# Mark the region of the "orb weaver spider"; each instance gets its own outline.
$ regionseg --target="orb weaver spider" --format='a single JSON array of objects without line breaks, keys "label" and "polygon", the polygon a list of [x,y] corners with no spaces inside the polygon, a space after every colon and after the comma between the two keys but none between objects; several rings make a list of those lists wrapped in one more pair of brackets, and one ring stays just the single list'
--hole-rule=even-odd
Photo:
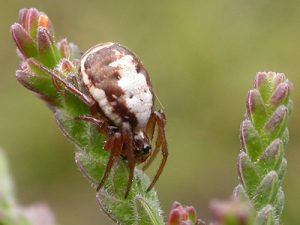
[{"label": "orb weaver spider", "polygon": [[[96,189],[98,191],[103,187],[109,176],[112,169],[118,158],[121,158],[126,161],[129,169],[128,183],[124,198],[127,198],[131,188],[136,164],[145,163],[143,167],[144,171],[153,162],[160,150],[162,153],[162,160],[156,173],[152,181],[146,191],[150,191],[159,178],[165,166],[168,156],[168,149],[165,134],[165,130],[166,118],[163,112],[154,110],[154,94],[148,73],[141,62],[135,54],[125,47],[115,43],[108,42],[94,46],[84,53],[81,59],[78,72],[79,76],[76,77],[79,88],[64,79],[55,72],[42,66],[41,67],[52,76],[54,85],[58,83],[62,84],[66,89],[80,98],[90,109],[91,115],[85,115],[77,117],[76,120],[80,120],[92,123],[96,125],[101,133],[107,136],[104,148],[110,155],[104,174]],[[155,135],[154,134],[157,128],[157,132],[154,150],[152,144]]]}]

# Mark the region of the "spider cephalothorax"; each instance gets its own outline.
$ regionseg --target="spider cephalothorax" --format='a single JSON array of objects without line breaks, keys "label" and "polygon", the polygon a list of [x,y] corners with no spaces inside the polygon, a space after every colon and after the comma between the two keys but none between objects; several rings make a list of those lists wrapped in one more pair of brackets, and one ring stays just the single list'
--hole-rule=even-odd
[{"label": "spider cephalothorax", "polygon": [[[97,188],[97,192],[104,185],[116,160],[120,157],[127,162],[129,169],[129,175],[127,188],[125,197],[127,197],[131,188],[135,165],[144,162],[144,170],[150,165],[160,150],[162,151],[163,158],[156,174],[152,182],[147,190],[149,191],[154,185],[161,174],[166,162],[168,154],[167,145],[165,137],[165,116],[163,112],[159,111],[154,111],[154,94],[148,73],[137,56],[128,49],[118,44],[110,43],[111,42],[97,45],[89,49],[82,57],[77,78],[81,88],[75,88],[75,86],[67,83],[52,71],[53,78],[63,83],[66,88],[84,101],[90,107],[91,115],[80,116],[78,119],[91,122],[97,125],[99,131],[107,135],[107,139],[103,149],[111,153],[107,166],[102,179]],[[154,148],[151,147],[154,140],[154,133],[157,126],[157,133]]]}]

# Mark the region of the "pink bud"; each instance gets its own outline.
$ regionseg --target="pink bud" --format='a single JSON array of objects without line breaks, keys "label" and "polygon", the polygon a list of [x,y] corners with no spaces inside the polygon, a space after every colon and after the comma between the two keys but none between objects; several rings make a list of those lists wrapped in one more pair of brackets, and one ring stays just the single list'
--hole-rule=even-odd
[{"label": "pink bud", "polygon": [[33,57],[37,57],[37,50],[34,41],[20,24],[16,23],[11,26],[11,32],[14,40],[18,48],[22,55],[26,58]]},{"label": "pink bud", "polygon": [[256,76],[255,85],[254,84],[255,88],[259,88],[259,87],[267,82],[267,73],[265,72],[258,72]]},{"label": "pink bud", "polygon": [[38,20],[39,14],[38,10],[34,8],[29,8],[31,9],[27,10],[24,20],[23,19],[22,24],[24,28],[30,35],[33,39],[36,39],[37,30],[38,24]]},{"label": "pink bud", "polygon": [[175,209],[171,210],[171,211],[168,218],[168,225],[181,225],[181,214],[179,209]]},{"label": "pink bud", "polygon": [[289,93],[289,84],[286,82],[282,83],[280,83],[275,91],[271,97],[271,99],[270,101],[275,108],[287,100]]},{"label": "pink bud", "polygon": [[185,207],[184,207],[178,202],[174,202],[172,206],[172,209],[170,213],[169,212],[168,223],[166,224],[171,225],[197,225],[204,224],[204,222],[200,220],[197,220],[196,212],[195,208],[191,206]]},{"label": "pink bud", "polygon": [[281,105],[273,114],[272,116],[265,126],[264,129],[270,136],[276,136],[283,132],[285,128],[284,124],[285,124],[287,120],[288,110],[286,106]]},{"label": "pink bud", "polygon": [[39,57],[42,63],[46,66],[50,68],[54,68],[54,67],[58,62],[58,55],[57,48],[54,42],[53,38],[47,29],[43,27],[39,27],[38,30],[38,36],[37,40],[38,44],[38,49]]},{"label": "pink bud", "polygon": [[58,67],[58,70],[64,74],[68,74],[74,71],[74,66],[71,61],[67,60],[69,59],[63,58],[65,59],[62,59]]},{"label": "pink bud", "polygon": [[71,52],[69,44],[66,38],[62,39],[58,44],[58,47],[60,54],[63,58],[65,58],[69,59],[71,55]]}]

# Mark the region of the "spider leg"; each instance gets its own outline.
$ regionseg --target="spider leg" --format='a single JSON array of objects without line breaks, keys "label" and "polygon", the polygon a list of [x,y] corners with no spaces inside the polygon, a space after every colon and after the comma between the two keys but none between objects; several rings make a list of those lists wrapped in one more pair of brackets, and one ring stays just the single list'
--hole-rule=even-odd
[{"label": "spider leg", "polygon": [[[158,170],[152,182],[147,189],[147,191],[150,191],[155,184],[159,178],[164,168],[167,161],[168,155],[168,150],[167,143],[165,135],[165,124],[166,122],[165,115],[163,112],[159,111],[154,113],[156,117],[156,120],[158,128],[158,130],[157,143],[161,143],[161,147],[162,155],[163,157]],[[154,157],[155,158],[156,154]]]},{"label": "spider leg", "polygon": [[134,175],[135,163],[135,159],[133,149],[133,134],[130,126],[129,123],[123,123],[122,128],[122,134],[124,138],[125,150],[125,152],[124,152],[127,158],[128,162],[129,174],[128,178],[128,182],[126,191],[125,196],[125,200],[128,196],[132,185]]},{"label": "spider leg", "polygon": [[[148,138],[149,138],[150,142],[152,142],[155,130],[155,126],[157,122],[157,115],[154,113],[151,114],[146,127],[146,131],[145,131]],[[150,157],[145,163],[142,169],[145,170],[148,168],[155,158],[159,150],[161,144],[160,139],[157,139],[155,148]],[[158,132],[160,132],[159,129]]]},{"label": "spider leg", "polygon": [[[157,138],[154,151],[152,153],[150,157],[145,163],[143,166],[143,168],[142,168],[144,171],[149,167],[156,157],[158,152],[159,152],[160,148],[162,145],[162,140],[161,138]],[[158,130],[158,137],[161,136],[162,136],[161,130],[159,128]]]},{"label": "spider leg", "polygon": [[80,121],[84,121],[89,122],[96,125],[99,129],[100,132],[103,133],[107,134],[109,129],[107,122],[105,120],[97,118],[93,116],[87,115],[83,115],[81,116],[75,117],[75,120]]},{"label": "spider leg", "polygon": [[92,109],[94,106],[95,108],[96,103],[91,96],[87,95],[83,93],[75,87],[72,83],[67,81],[60,76],[52,70],[42,65],[40,65],[40,68],[45,72],[52,76],[53,83],[55,87],[59,92],[61,89],[58,84],[58,82],[62,84],[66,89],[72,93],[77,96],[86,104]]},{"label": "spider leg", "polygon": [[156,121],[156,117],[155,113],[152,113],[148,121],[146,128],[146,134],[150,141],[152,141],[155,129]]},{"label": "spider leg", "polygon": [[109,176],[117,158],[120,157],[121,151],[123,147],[123,139],[122,135],[118,132],[119,133],[115,133],[107,142],[105,146],[105,149],[111,152],[110,158],[109,159],[103,176],[101,180],[96,189],[97,191],[98,192],[103,186],[107,180]]}]

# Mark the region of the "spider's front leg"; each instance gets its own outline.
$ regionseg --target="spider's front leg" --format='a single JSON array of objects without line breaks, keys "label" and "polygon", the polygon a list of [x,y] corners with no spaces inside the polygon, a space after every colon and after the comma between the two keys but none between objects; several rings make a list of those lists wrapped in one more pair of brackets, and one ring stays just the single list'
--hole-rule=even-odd
[{"label": "spider's front leg", "polygon": [[165,114],[161,111],[156,111],[151,114],[151,115],[146,128],[146,133],[152,142],[155,130],[156,125],[157,127],[157,137],[154,151],[152,153],[149,159],[148,159],[143,167],[143,170],[147,169],[152,162],[153,162],[156,157],[160,149],[162,153],[162,160],[154,178],[151,183],[147,189],[147,191],[150,191],[155,184],[159,178],[164,168],[167,161],[168,155],[168,150],[167,143],[165,135],[165,129],[166,119]]},{"label": "spider's front leg", "polygon": [[110,152],[110,157],[107,163],[107,165],[103,176],[101,180],[96,189],[98,191],[102,188],[107,180],[116,161],[119,158],[121,154],[124,142],[124,140],[122,134],[119,132],[115,132],[107,141],[104,147],[104,149]]},{"label": "spider's front leg", "polygon": [[75,86],[73,83],[64,79],[58,74],[55,71],[48,68],[42,65],[40,65],[40,68],[45,72],[51,76],[53,83],[54,87],[59,91],[60,91],[59,84],[61,84],[69,91],[75,95],[79,98],[90,108],[91,112],[93,115],[96,114],[97,108],[97,104],[93,98],[88,94],[83,92],[76,87]]},{"label": "spider's front leg", "polygon": [[127,122],[126,122],[122,124],[122,135],[124,139],[124,148],[122,154],[122,155],[126,157],[128,161],[128,166],[129,170],[128,181],[127,187],[125,195],[125,200],[128,196],[132,185],[134,175],[135,163],[135,159],[133,145],[133,134],[132,129],[129,123]]},{"label": "spider's front leg", "polygon": [[114,133],[110,131],[116,128],[108,126],[108,124],[106,120],[89,115],[83,115],[81,116],[75,117],[75,120],[80,121],[90,122],[91,123],[97,126],[98,130],[102,133],[107,135],[112,133]]}]

